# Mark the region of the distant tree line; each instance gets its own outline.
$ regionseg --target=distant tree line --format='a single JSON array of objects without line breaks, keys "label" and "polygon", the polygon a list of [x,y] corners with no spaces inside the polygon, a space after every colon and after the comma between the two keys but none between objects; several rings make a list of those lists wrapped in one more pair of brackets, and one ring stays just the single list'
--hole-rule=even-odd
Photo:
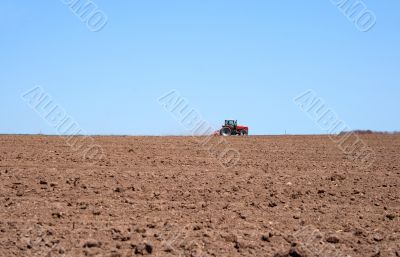
[{"label": "distant tree line", "polygon": [[339,134],[339,135],[350,134],[382,134],[386,134],[391,135],[396,134],[400,134],[400,131],[389,132],[387,131],[380,131],[364,130],[353,130],[351,131],[344,131]]}]

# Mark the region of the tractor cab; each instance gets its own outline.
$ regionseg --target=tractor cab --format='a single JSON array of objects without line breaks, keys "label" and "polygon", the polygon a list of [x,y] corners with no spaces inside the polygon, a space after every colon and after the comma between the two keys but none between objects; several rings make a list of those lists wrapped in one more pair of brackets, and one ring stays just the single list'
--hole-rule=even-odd
[{"label": "tractor cab", "polygon": [[225,125],[223,126],[227,127],[231,127],[236,128],[237,126],[237,120],[225,120]]}]

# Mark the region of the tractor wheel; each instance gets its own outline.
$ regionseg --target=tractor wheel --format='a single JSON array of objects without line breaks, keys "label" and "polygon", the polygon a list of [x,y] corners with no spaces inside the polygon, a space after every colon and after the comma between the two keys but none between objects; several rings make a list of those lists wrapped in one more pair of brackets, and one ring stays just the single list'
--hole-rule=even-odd
[{"label": "tractor wheel", "polygon": [[232,133],[230,128],[226,127],[224,129],[223,127],[220,131],[220,135],[225,136],[230,136]]},{"label": "tractor wheel", "polygon": [[247,131],[243,129],[242,131],[241,129],[240,135],[243,136],[247,136],[248,134],[248,132]]}]

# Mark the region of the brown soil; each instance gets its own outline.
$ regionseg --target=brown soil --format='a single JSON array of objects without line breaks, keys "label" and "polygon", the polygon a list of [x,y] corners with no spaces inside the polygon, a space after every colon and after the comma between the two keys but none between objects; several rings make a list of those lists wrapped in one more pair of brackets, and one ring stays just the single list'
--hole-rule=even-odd
[{"label": "brown soil", "polygon": [[[240,150],[240,161],[232,168],[224,169],[215,158],[192,137],[94,137],[95,142],[103,146],[105,158],[95,162],[82,158],[80,151],[73,151],[62,137],[40,136],[0,136],[0,256],[134,256],[138,255],[159,256],[386,256],[400,257],[400,135],[362,135],[362,139],[376,152],[376,160],[370,168],[360,169],[357,164],[349,160],[327,136],[233,137],[226,139],[233,148]],[[210,141],[215,143],[222,138],[215,137]]]}]

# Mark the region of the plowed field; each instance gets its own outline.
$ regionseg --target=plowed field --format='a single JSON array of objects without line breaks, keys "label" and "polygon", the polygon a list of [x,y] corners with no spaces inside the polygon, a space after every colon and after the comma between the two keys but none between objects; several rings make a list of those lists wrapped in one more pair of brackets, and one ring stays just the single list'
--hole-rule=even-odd
[{"label": "plowed field", "polygon": [[[368,169],[361,169],[353,162],[326,136],[280,136],[230,137],[225,140],[241,154],[237,164],[225,170],[215,157],[193,137],[94,137],[94,141],[104,149],[104,158],[94,162],[83,158],[81,152],[72,150],[63,137],[49,136],[20,136],[2,135],[0,141],[0,256],[200,256],[384,256],[400,257],[400,135],[363,135],[362,139],[375,151],[376,161]],[[216,142],[222,138],[216,137],[211,140]]]}]

